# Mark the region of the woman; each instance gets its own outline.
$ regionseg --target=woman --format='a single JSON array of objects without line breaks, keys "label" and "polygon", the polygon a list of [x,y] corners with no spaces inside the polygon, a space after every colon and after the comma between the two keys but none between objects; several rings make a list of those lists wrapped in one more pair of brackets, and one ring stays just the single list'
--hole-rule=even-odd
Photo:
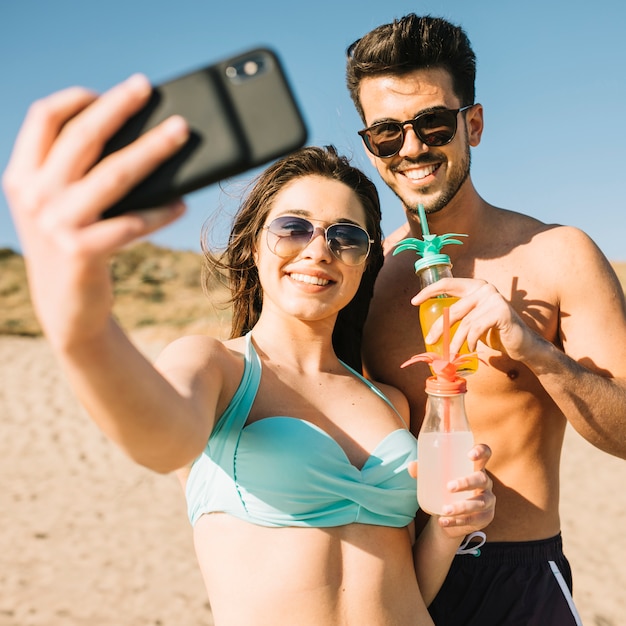
[{"label": "woman", "polygon": [[[171,221],[181,213],[182,204],[102,221],[98,216],[184,143],[187,131],[181,119],[171,119],[124,150],[93,166],[106,140],[148,98],[145,80],[134,78],[99,98],[79,88],[58,93],[30,108],[3,181],[27,259],[33,301],[43,327],[79,398],[104,432],[138,462],[160,473],[190,465],[186,489],[197,555],[217,624],[387,625],[432,624],[424,602],[432,599],[463,536],[492,520],[494,501],[489,480],[481,470],[458,482],[471,496],[440,519],[433,518],[414,547],[419,586],[413,563],[412,521],[416,511],[415,482],[405,471],[416,455],[415,439],[409,434],[407,401],[396,389],[370,384],[337,358],[331,341],[337,317],[356,295],[369,259],[381,254],[379,201],[373,184],[332,149],[306,148],[274,164],[258,180],[237,217],[231,236],[227,264],[233,283],[235,306],[232,338],[224,342],[205,336],[183,337],[166,348],[154,367],[139,353],[114,320],[111,312],[112,292],[107,260],[122,245]],[[477,446],[473,456],[483,464],[489,452]]]}]

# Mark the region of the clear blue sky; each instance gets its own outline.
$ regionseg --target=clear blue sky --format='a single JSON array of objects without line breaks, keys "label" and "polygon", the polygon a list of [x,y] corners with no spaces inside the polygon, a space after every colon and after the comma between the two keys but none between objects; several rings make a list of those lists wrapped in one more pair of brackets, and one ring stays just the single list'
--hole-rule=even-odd
[{"label": "clear blue sky", "polygon": [[[344,51],[347,45],[371,28],[412,11],[445,17],[465,27],[478,57],[477,100],[484,104],[486,127],[481,145],[473,150],[473,179],[481,195],[492,204],[530,214],[546,222],[576,225],[589,233],[611,260],[626,260],[626,203],[624,189],[626,178],[626,47],[623,30],[626,22],[626,3],[622,0],[528,0],[515,2],[507,0],[314,0],[306,3],[282,0],[106,0],[1,0],[0,7],[0,169],[4,171],[16,133],[30,102],[51,92],[77,83],[102,91],[136,71],[143,71],[155,83],[258,44],[271,46],[280,54],[309,126],[311,144],[334,143],[377,181],[383,203],[384,229],[388,234],[404,220],[400,205],[372,171],[356,132],[361,126],[344,86]],[[154,242],[176,248],[198,250],[201,224],[220,205],[232,206],[230,198],[250,176],[243,176],[221,190],[218,185],[188,196],[188,216],[153,237]],[[20,249],[4,197],[0,197],[0,246]]]}]

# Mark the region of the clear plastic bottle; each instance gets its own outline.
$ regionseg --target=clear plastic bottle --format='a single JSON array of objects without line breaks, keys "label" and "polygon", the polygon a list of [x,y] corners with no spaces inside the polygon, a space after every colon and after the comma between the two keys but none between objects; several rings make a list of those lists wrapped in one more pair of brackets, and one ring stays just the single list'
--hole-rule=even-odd
[{"label": "clear plastic bottle", "polygon": [[[426,214],[423,204],[417,206],[423,239],[411,238],[404,239],[396,244],[393,255],[408,250],[412,250],[422,257],[416,261],[414,265],[415,271],[421,282],[421,289],[443,278],[452,277],[452,265],[449,256],[441,253],[441,248],[450,244],[461,245],[463,242],[456,238],[468,235],[457,233],[452,233],[440,235],[430,234]],[[449,307],[459,299],[443,294],[427,301],[421,305],[419,314],[422,333],[425,337],[435,321],[441,316],[444,307]],[[475,372],[478,367],[478,359],[474,354],[473,358],[465,359],[463,364],[458,367],[458,373],[465,375]],[[443,353],[443,336],[434,344],[425,344],[427,351],[435,353],[441,357]],[[466,341],[461,348],[459,354],[470,354]],[[450,328],[451,338],[458,328],[459,321]]]},{"label": "clear plastic bottle", "polygon": [[425,418],[418,436],[418,470],[417,493],[419,505],[422,509],[431,514],[441,515],[444,506],[465,499],[468,493],[452,493],[447,488],[447,484],[452,480],[469,475],[474,471],[473,463],[468,454],[474,443],[465,409],[466,381],[459,376],[452,381],[434,377],[427,378],[426,389],[428,396]]},{"label": "clear plastic bottle", "polygon": [[[415,263],[415,270],[421,284],[421,289],[443,278],[452,277],[452,266],[449,256],[445,254],[427,254]],[[419,316],[422,333],[425,337],[435,321],[442,315],[444,307],[449,307],[459,299],[445,294],[428,300],[419,306]],[[458,369],[458,374],[465,375],[473,373],[478,369],[478,359],[476,355],[466,360]],[[434,344],[425,344],[426,350],[442,356],[443,352],[443,336]],[[467,342],[463,342],[459,354],[469,354],[470,352]],[[459,324],[459,321],[450,328],[451,338],[455,333]]]}]

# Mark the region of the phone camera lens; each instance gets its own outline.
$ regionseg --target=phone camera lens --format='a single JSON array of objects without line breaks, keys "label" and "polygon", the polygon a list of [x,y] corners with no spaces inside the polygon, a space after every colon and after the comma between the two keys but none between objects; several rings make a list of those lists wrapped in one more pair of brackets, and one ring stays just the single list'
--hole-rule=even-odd
[{"label": "phone camera lens", "polygon": [[248,61],[244,64],[243,69],[244,73],[248,76],[253,76],[258,72],[259,68],[259,64],[255,61],[249,60],[251,61]]}]

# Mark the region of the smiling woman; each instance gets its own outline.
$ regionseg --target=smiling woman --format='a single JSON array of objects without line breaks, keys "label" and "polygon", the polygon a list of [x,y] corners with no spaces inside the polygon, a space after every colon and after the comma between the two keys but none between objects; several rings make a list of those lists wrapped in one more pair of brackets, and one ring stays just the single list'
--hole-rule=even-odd
[{"label": "smiling woman", "polygon": [[[278,162],[259,177],[236,217],[227,254],[218,257],[206,251],[207,263],[230,273],[235,314],[223,367],[227,375],[225,400],[218,400],[216,419],[204,450],[180,476],[185,486],[198,557],[216,618],[224,614],[233,623],[248,623],[261,613],[272,616],[271,623],[288,623],[296,609],[303,624],[390,624],[431,623],[411,564],[411,537],[416,506],[415,485],[406,471],[408,462],[415,459],[415,438],[409,433],[403,398],[394,389],[373,385],[341,360],[330,344],[335,320],[367,284],[362,283],[365,269],[382,255],[378,199],[372,183],[332,149],[306,148]],[[176,376],[177,364],[191,348],[186,340],[167,349],[157,363],[165,371]],[[448,532],[433,518],[434,535],[443,538],[438,570],[458,544],[457,531]],[[233,592],[242,588],[262,590],[248,607],[236,602]],[[286,558],[288,545],[298,541],[298,550]],[[246,554],[245,559],[233,559],[232,554]]]}]

